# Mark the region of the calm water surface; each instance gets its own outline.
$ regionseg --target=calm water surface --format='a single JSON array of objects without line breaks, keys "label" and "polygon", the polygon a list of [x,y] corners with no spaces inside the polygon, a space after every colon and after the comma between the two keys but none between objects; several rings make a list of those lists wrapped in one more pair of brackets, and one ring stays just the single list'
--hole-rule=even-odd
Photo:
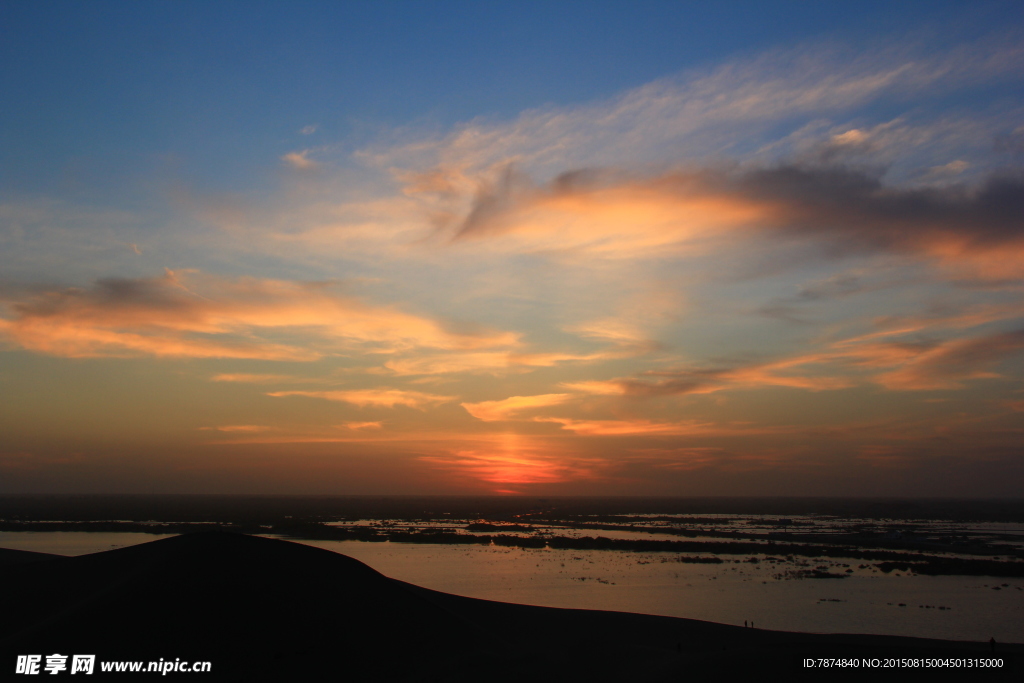
[{"label": "calm water surface", "polygon": [[776,579],[789,568],[765,563],[684,564],[674,561],[671,554],[610,551],[537,550],[486,546],[450,546],[348,541],[309,541],[305,543],[349,555],[388,576],[438,590],[478,598],[548,606],[640,612],[742,625],[745,619],[762,628],[799,631],[893,634],[958,640],[1024,642],[1024,580],[968,577],[895,576],[855,568],[864,561],[838,559],[856,570],[846,579]]}]

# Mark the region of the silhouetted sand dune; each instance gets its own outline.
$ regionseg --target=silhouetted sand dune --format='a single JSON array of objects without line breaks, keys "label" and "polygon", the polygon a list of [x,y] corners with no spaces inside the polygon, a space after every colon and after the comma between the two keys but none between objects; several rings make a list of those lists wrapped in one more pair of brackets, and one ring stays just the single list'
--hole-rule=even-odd
[{"label": "silhouetted sand dune", "polygon": [[62,556],[44,553],[30,551],[16,550],[0,548],[0,567],[18,564],[34,562],[50,559],[60,558]]},{"label": "silhouetted sand dune", "polygon": [[[96,654],[99,660],[210,660],[213,668],[209,674],[139,675],[139,680],[245,681],[394,680],[403,681],[680,680],[696,673],[720,674],[727,670],[797,673],[799,658],[814,656],[987,656],[990,645],[875,636],[813,635],[756,630],[669,617],[523,606],[454,596],[392,580],[353,559],[325,550],[278,540],[217,532],[191,534],[71,559],[47,555],[0,568],[0,647],[4,677],[13,675],[16,654]],[[1021,653],[1023,646],[1000,646],[1001,653]],[[129,674],[109,674],[109,680],[129,680]]]}]

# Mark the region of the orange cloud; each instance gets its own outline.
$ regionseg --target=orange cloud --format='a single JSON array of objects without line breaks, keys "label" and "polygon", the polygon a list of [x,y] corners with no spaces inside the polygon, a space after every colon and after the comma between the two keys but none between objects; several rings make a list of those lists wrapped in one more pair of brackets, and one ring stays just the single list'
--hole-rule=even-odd
[{"label": "orange cloud", "polygon": [[212,377],[210,381],[221,382],[250,383],[271,383],[296,380],[296,378],[285,375],[263,374],[235,373],[221,373]]},{"label": "orange cloud", "polygon": [[412,375],[433,375],[465,372],[495,374],[520,371],[541,367],[551,367],[564,363],[581,363],[594,362],[622,356],[614,351],[578,354],[560,352],[538,353],[488,352],[446,354],[442,355],[432,354],[423,356],[391,359],[383,365],[386,369],[399,376]]},{"label": "orange cloud", "polygon": [[508,353],[494,352],[477,352],[446,355],[430,355],[412,358],[398,358],[389,360],[383,365],[386,369],[396,375],[402,376],[411,375],[432,375],[467,372],[486,373],[495,373],[509,369]]},{"label": "orange cloud", "polygon": [[549,417],[537,417],[534,421],[560,424],[563,429],[585,436],[667,435],[682,435],[705,434],[718,430],[715,426],[709,423],[698,423],[694,422],[676,423],[655,422],[648,420],[637,419],[633,420],[577,420],[565,418]]},{"label": "orange cloud", "polygon": [[[960,388],[966,380],[1000,377],[994,369],[1003,361],[1024,351],[1024,330],[1001,332],[941,340],[921,338],[918,332],[965,329],[1019,317],[1024,311],[1018,304],[981,306],[952,315],[878,319],[876,323],[882,330],[831,343],[823,350],[765,363],[737,367],[705,368],[700,367],[651,371],[633,377],[608,380],[560,383],[561,387],[597,395],[621,395],[645,397],[716,393],[722,390],[777,386],[817,391],[844,389],[869,381],[891,390],[907,391]],[[899,339],[914,334],[912,341]]]},{"label": "orange cloud", "polygon": [[622,395],[626,393],[626,389],[620,381],[613,380],[609,381],[598,381],[563,382],[559,384],[560,387],[589,394],[602,395]]},{"label": "orange cloud", "polygon": [[822,355],[809,355],[767,364],[737,369],[727,373],[722,377],[732,385],[741,387],[778,386],[818,391],[843,389],[854,385],[853,381],[844,377],[785,375],[778,372],[790,368],[826,362],[830,357]]},{"label": "orange cloud", "polygon": [[363,422],[348,422],[341,425],[351,430],[376,430],[382,428],[382,423],[379,421],[365,421]]},{"label": "orange cloud", "polygon": [[319,164],[308,156],[313,151],[308,149],[297,152],[291,152],[282,156],[280,159],[296,170],[312,170],[318,168]]},{"label": "orange cloud", "polygon": [[1024,352],[1024,330],[948,341],[932,348],[905,358],[898,369],[876,376],[875,381],[890,389],[903,390],[960,389],[966,380],[1001,377],[993,369],[1006,358]]},{"label": "orange cloud", "polygon": [[[238,436],[206,442],[213,445],[328,443],[355,443],[400,444],[405,452],[416,451],[428,444],[431,452],[457,444],[466,444],[466,448],[508,450],[510,438],[519,438],[515,435],[478,433],[461,433],[444,427],[433,431],[401,430],[401,424],[397,424],[398,429],[384,429],[384,421],[380,421],[380,430],[371,426],[372,422],[361,422],[343,423],[323,428],[304,428],[289,432],[282,429],[271,435]],[[366,426],[350,429],[349,424]],[[531,447],[533,451],[539,452],[543,450]]]},{"label": "orange cloud", "polygon": [[878,318],[873,322],[881,330],[838,342],[834,346],[839,348],[881,338],[900,336],[933,329],[966,329],[983,325],[988,323],[1024,317],[1024,306],[1017,304],[976,305],[965,311],[946,315],[885,317]]},{"label": "orange cloud", "polygon": [[54,319],[22,319],[14,321],[0,319],[0,332],[23,348],[51,355],[75,358],[92,357],[126,357],[146,355],[162,357],[228,358],[288,361],[310,361],[320,357],[319,353],[287,345],[266,342],[259,344],[240,342],[217,343],[211,341],[184,339],[174,332],[164,335],[152,333],[136,333],[123,330],[98,329],[94,324]]},{"label": "orange cloud", "polygon": [[421,410],[427,407],[455,400],[455,397],[428,394],[420,392],[390,389],[372,389],[370,390],[324,391],[291,391],[269,392],[268,396],[277,397],[300,396],[350,403],[362,407],[370,406],[375,407],[394,407],[398,405],[405,406]]},{"label": "orange cloud", "polygon": [[834,357],[827,354],[810,354],[773,362],[734,368],[689,368],[646,372],[639,378],[620,378],[611,380],[571,383],[561,385],[598,395],[663,396],[713,393],[729,389],[753,388],[767,386],[778,386],[805,389],[811,391],[835,390],[854,386],[849,378],[802,374],[792,374],[794,369],[809,365],[818,365],[832,361]]},{"label": "orange cloud", "polygon": [[777,234],[840,247],[850,253],[883,251],[925,255],[957,275],[989,280],[1024,277],[1024,177],[994,175],[975,185],[948,185],[940,188],[885,186],[877,176],[842,166],[803,166],[793,164],[731,173],[707,169],[638,178],[579,172],[567,172],[543,188],[510,171],[482,191],[454,229],[455,243],[477,242],[501,251],[570,255],[585,254],[590,258],[625,259],[701,254],[711,248],[728,247],[739,231],[747,235]]},{"label": "orange cloud", "polygon": [[607,259],[622,259],[661,255],[668,249],[674,253],[704,249],[709,242],[732,230],[765,219],[766,203],[736,197],[714,190],[700,175],[679,173],[660,178],[593,183],[588,178],[581,182],[567,175],[545,189],[529,186],[526,182],[508,178],[478,197],[474,207],[458,227],[454,237],[457,242],[485,238],[497,242],[500,249],[524,252],[578,252]]},{"label": "orange cloud", "polygon": [[521,411],[541,407],[562,404],[572,396],[568,394],[544,394],[546,395],[523,396],[515,396],[502,400],[473,403],[462,403],[461,406],[474,417],[486,422],[502,421],[511,419]]},{"label": "orange cloud", "polygon": [[630,321],[619,318],[610,318],[573,326],[565,327],[566,331],[575,333],[586,338],[612,342],[624,349],[629,348],[639,351],[649,350],[656,345]]},{"label": "orange cloud", "polygon": [[733,182],[739,196],[769,203],[773,219],[768,227],[812,239],[838,242],[848,249],[924,254],[958,274],[981,279],[1021,278],[1024,274],[1024,214],[1020,209],[1024,202],[1024,176],[993,175],[976,185],[947,185],[939,188],[885,186],[877,176],[839,166],[816,168],[789,165],[747,173]]},{"label": "orange cloud", "polygon": [[[372,306],[334,293],[330,284],[244,278],[233,280],[169,271],[164,277],[151,279],[105,279],[89,290],[73,288],[32,293],[4,302],[8,315],[0,319],[0,333],[25,349],[69,357],[136,356],[219,357],[306,361],[343,349],[358,349],[371,353],[387,353],[420,347],[467,350],[516,344],[516,334],[486,331],[472,333],[451,331],[438,322],[389,307]],[[259,336],[283,332],[300,332],[307,338],[304,344],[275,342]]]}]

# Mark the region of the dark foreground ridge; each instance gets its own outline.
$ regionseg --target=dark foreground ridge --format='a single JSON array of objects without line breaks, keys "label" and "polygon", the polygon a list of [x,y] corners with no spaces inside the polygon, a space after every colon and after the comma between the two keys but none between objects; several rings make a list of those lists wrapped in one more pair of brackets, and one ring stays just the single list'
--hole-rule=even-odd
[{"label": "dark foreground ridge", "polygon": [[[0,680],[59,680],[320,681],[677,681],[700,675],[747,673],[821,676],[800,666],[804,657],[887,658],[991,657],[990,644],[865,635],[819,635],[766,631],[684,619],[622,613],[532,607],[452,596],[393,580],[344,555],[295,543],[230,533],[196,533],[76,558],[10,551],[0,552]],[[210,673],[160,674],[96,673],[90,677],[64,672],[53,678],[41,671],[38,677],[14,674],[18,654],[53,654],[95,654],[98,661],[211,661]],[[1018,676],[1023,645],[997,644],[996,655],[1007,659],[1002,671],[971,672],[997,678]]]}]

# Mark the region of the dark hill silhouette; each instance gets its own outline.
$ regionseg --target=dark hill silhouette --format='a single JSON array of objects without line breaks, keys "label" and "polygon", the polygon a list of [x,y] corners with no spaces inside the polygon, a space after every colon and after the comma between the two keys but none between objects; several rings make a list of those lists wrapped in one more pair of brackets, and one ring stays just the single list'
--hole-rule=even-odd
[{"label": "dark hill silhouette", "polygon": [[31,551],[16,550],[0,548],[0,567],[44,560],[61,558],[61,556],[52,554],[35,552]]},{"label": "dark hill silhouette", "polygon": [[[98,660],[211,660],[212,672],[172,675],[140,674],[138,680],[245,681],[578,681],[681,680],[700,673],[721,674],[729,670],[797,673],[800,658],[812,656],[989,656],[989,645],[879,636],[813,635],[755,630],[691,620],[633,614],[524,606],[453,596],[387,578],[356,560],[325,550],[294,543],[236,534],[197,533],[80,557],[35,556],[0,568],[0,679],[32,680],[13,674],[16,654],[96,654]],[[130,674],[97,674],[85,680],[132,680]],[[1023,646],[1000,646],[1002,654],[1021,653]]]}]

